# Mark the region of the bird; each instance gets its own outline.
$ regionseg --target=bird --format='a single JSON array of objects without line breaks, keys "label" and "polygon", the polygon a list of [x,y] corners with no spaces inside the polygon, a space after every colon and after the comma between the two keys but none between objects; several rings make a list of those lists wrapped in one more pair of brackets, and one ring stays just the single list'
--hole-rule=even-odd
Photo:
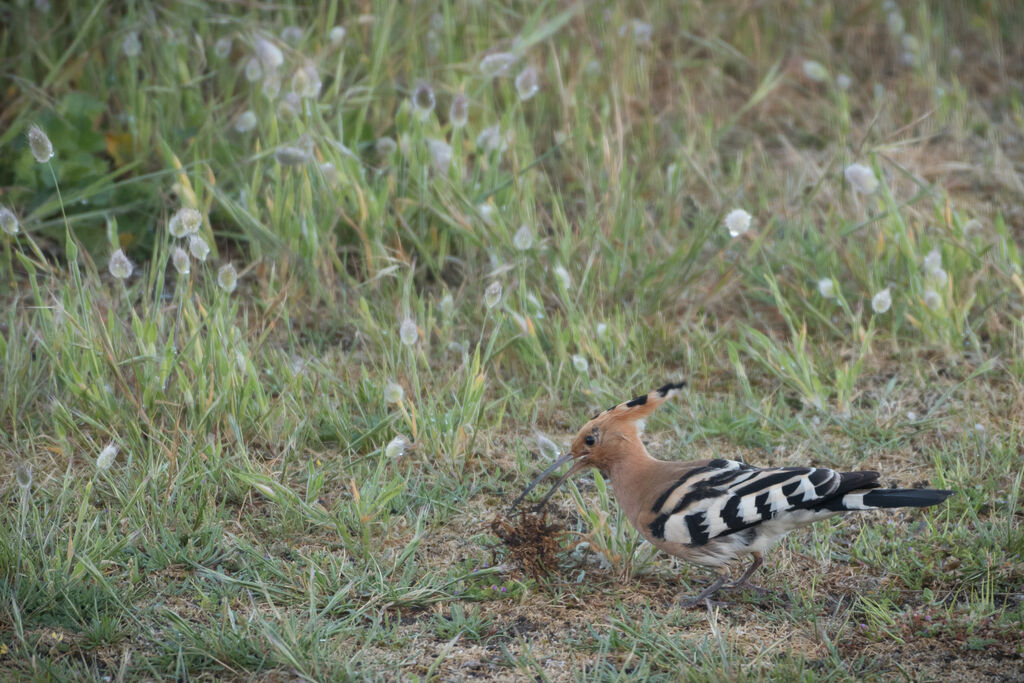
[{"label": "bird", "polygon": [[[949,490],[880,488],[878,471],[841,472],[823,467],[756,467],[737,460],[705,459],[685,462],[659,460],[649,454],[640,438],[645,420],[659,406],[681,392],[686,382],[671,383],[598,413],[580,429],[567,452],[531,482],[512,504],[513,511],[539,483],[570,460],[573,464],[534,508],[539,511],[562,485],[574,475],[593,466],[613,484],[614,496],[630,522],[646,540],[669,555],[716,570],[717,578],[696,596],[681,601],[684,606],[708,605],[719,590],[748,588],[764,591],[748,581],[763,563],[764,553],[792,531],[845,512],[885,508],[924,507],[940,504],[954,492]],[[727,585],[731,577],[729,564],[748,555],[753,559],[739,579]]]}]

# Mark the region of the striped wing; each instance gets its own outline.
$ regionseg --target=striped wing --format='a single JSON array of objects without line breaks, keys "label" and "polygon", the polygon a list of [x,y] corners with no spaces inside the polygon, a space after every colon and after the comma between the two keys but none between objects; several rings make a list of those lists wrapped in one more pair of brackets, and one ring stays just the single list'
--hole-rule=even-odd
[{"label": "striped wing", "polygon": [[656,518],[648,525],[654,537],[686,545],[700,546],[712,539],[746,529],[798,510],[820,508],[844,492],[857,488],[872,488],[877,474],[872,472],[842,474],[829,469],[808,467],[794,467],[761,469],[736,461],[719,459],[689,471],[669,486],[656,501],[652,510]]}]

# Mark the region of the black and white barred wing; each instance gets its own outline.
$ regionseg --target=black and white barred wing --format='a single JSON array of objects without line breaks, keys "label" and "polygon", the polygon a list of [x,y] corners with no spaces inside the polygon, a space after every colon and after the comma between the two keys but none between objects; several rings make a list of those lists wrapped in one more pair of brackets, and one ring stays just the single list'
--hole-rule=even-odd
[{"label": "black and white barred wing", "polygon": [[770,521],[791,517],[794,527],[855,507],[828,507],[833,501],[845,499],[844,493],[856,489],[869,489],[875,487],[876,472],[840,473],[830,469],[807,467],[761,469],[736,461],[718,459],[689,471],[670,485],[656,501],[652,510],[656,517],[650,525],[650,531],[657,538],[686,545],[699,546],[713,539]]}]

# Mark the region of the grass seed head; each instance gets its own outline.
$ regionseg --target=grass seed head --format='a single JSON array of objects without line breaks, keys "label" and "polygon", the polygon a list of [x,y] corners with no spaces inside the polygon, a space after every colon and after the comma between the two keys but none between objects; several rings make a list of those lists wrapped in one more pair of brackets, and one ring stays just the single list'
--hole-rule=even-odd
[{"label": "grass seed head", "polygon": [[346,29],[342,26],[335,26],[329,31],[328,38],[332,46],[336,47],[340,47],[344,41],[347,33]]},{"label": "grass seed head", "polygon": [[131,58],[138,57],[141,51],[141,45],[137,31],[130,31],[125,37],[122,42],[122,49],[126,57]]},{"label": "grass seed head", "polygon": [[216,41],[214,48],[214,53],[217,58],[221,59],[225,59],[230,56],[232,48],[232,39],[229,37],[223,37]]},{"label": "grass seed head", "polygon": [[449,113],[449,120],[453,128],[460,129],[464,127],[468,121],[468,109],[469,107],[468,100],[465,95],[460,93],[454,97],[451,103]]},{"label": "grass seed head", "polygon": [[941,297],[935,289],[929,288],[925,290],[923,297],[925,305],[932,310],[936,310],[941,307],[942,301]]},{"label": "grass seed head", "polygon": [[436,101],[434,92],[428,84],[419,80],[414,90],[412,97],[412,105],[417,118],[422,121],[427,119],[435,107]]},{"label": "grass seed head", "polygon": [[874,295],[871,303],[873,311],[878,314],[882,314],[886,312],[890,309],[892,301],[890,289],[891,288],[887,287]]},{"label": "grass seed head", "polygon": [[403,401],[404,395],[404,388],[396,382],[390,381],[386,385],[384,391],[384,396],[386,404],[399,404]]},{"label": "grass seed head", "polygon": [[829,278],[823,278],[818,281],[817,288],[821,296],[827,299],[835,298],[836,295],[835,290],[835,285],[833,279]]},{"label": "grass seed head", "polygon": [[407,317],[401,322],[399,329],[399,336],[402,343],[408,346],[411,346],[417,342],[419,335],[418,329],[415,323],[412,319]]},{"label": "grass seed head", "polygon": [[430,154],[432,165],[439,173],[446,174],[451,163],[453,150],[451,146],[443,140],[431,138],[427,140],[428,149]]},{"label": "grass seed head", "polygon": [[442,315],[446,318],[450,318],[454,311],[454,300],[452,294],[446,291],[439,303],[439,309]]},{"label": "grass seed head", "polygon": [[826,67],[819,62],[812,60],[804,60],[802,66],[804,75],[809,79],[815,82],[822,83],[829,81],[829,73]]},{"label": "grass seed head", "polygon": [[300,166],[306,164],[312,159],[312,155],[305,149],[297,146],[291,146],[287,145],[276,148],[274,154],[276,161],[283,166]]},{"label": "grass seed head", "polygon": [[486,289],[484,295],[484,303],[488,309],[493,309],[500,302],[502,293],[502,287],[501,283],[497,281],[493,281]]},{"label": "grass seed head", "polygon": [[569,273],[565,267],[561,265],[556,265],[553,270],[553,273],[561,288],[567,290],[571,287],[571,278]]},{"label": "grass seed head", "polygon": [[259,80],[263,75],[263,68],[260,61],[257,57],[253,56],[247,60],[244,70],[244,74],[247,81],[253,83]]},{"label": "grass seed head", "polygon": [[177,272],[182,275],[188,275],[190,272],[190,259],[188,253],[180,247],[175,247],[172,256],[172,262]]},{"label": "grass seed head", "polygon": [[572,362],[574,367],[578,372],[583,373],[587,373],[589,369],[589,363],[587,359],[583,356],[579,354],[574,354],[572,357]]},{"label": "grass seed head", "polygon": [[19,223],[15,214],[8,207],[0,206],[0,230],[9,235],[16,235],[19,231]]},{"label": "grass seed head", "polygon": [[519,73],[515,80],[515,86],[519,97],[522,102],[531,99],[539,90],[539,80],[537,72],[533,66],[528,66]]},{"label": "grass seed head", "polygon": [[235,130],[240,133],[246,133],[252,130],[256,127],[258,120],[256,114],[252,110],[248,110],[239,116],[234,125]]},{"label": "grass seed head", "polygon": [[111,256],[108,265],[108,269],[111,275],[118,279],[125,280],[132,274],[134,267],[122,249],[117,249]]},{"label": "grass seed head", "polygon": [[724,218],[724,223],[731,237],[735,238],[741,236],[749,230],[751,223],[751,215],[746,211],[742,209],[734,209]]},{"label": "grass seed head", "polygon": [[37,124],[30,127],[28,134],[29,145],[31,152],[38,163],[46,163],[53,158],[54,154],[52,143],[44,131]]},{"label": "grass seed head", "polygon": [[299,26],[289,25],[282,30],[280,35],[282,40],[287,44],[295,46],[302,42],[304,36],[304,32]]},{"label": "grass seed head", "polygon": [[221,289],[230,294],[236,289],[237,285],[238,275],[236,270],[233,265],[229,263],[223,266],[218,270],[217,281]]},{"label": "grass seed head", "polygon": [[32,484],[32,470],[30,465],[22,463],[17,466],[15,475],[16,481],[19,487],[24,491],[28,491]]},{"label": "grass seed head", "polygon": [[293,76],[291,85],[292,89],[292,93],[302,98],[311,99],[317,98],[321,92],[322,82],[315,66],[311,62],[307,62],[297,69]]},{"label": "grass seed head", "polygon": [[506,75],[518,59],[514,54],[503,52],[498,52],[486,56],[482,59],[479,67],[481,72],[485,77],[490,78]]},{"label": "grass seed head", "polygon": [[195,209],[188,207],[182,207],[173,215],[168,224],[168,229],[172,236],[178,238],[183,238],[188,235],[195,234],[199,231],[202,223],[202,215]]},{"label": "grass seed head", "polygon": [[265,69],[270,70],[274,70],[281,66],[284,62],[284,57],[282,51],[270,41],[262,37],[257,37],[254,42],[254,51]]},{"label": "grass seed head", "polygon": [[102,449],[96,460],[96,466],[99,471],[108,471],[114,462],[119,450],[118,446],[112,443],[110,443]]},{"label": "grass seed head", "polygon": [[532,231],[528,225],[524,224],[518,230],[515,234],[513,239],[513,243],[516,249],[523,251],[527,250],[532,246],[533,240],[533,235]]},{"label": "grass seed head", "polygon": [[874,193],[878,188],[879,182],[872,169],[868,166],[859,163],[855,163],[846,167],[844,174],[846,179],[857,192],[870,195]]},{"label": "grass seed head", "polygon": [[197,235],[191,235],[189,238],[189,251],[198,261],[206,261],[210,251],[209,246],[203,238]]},{"label": "grass seed head", "polygon": [[388,443],[385,449],[385,456],[390,459],[393,459],[401,457],[406,454],[411,444],[405,436],[401,435],[397,435]]}]

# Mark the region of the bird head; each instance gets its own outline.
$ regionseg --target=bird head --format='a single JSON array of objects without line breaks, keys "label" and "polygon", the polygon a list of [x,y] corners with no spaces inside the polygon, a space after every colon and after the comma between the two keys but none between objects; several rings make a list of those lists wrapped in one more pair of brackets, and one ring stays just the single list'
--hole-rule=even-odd
[{"label": "bird head", "polygon": [[649,393],[616,405],[596,415],[582,427],[572,442],[569,452],[561,457],[531,483],[512,504],[513,511],[532,489],[566,462],[572,461],[573,465],[556,483],[537,505],[535,509],[540,509],[563,483],[577,473],[590,467],[596,467],[606,475],[619,452],[631,441],[639,442],[639,436],[646,418],[660,405],[677,394],[687,383],[681,382],[667,384]]}]

